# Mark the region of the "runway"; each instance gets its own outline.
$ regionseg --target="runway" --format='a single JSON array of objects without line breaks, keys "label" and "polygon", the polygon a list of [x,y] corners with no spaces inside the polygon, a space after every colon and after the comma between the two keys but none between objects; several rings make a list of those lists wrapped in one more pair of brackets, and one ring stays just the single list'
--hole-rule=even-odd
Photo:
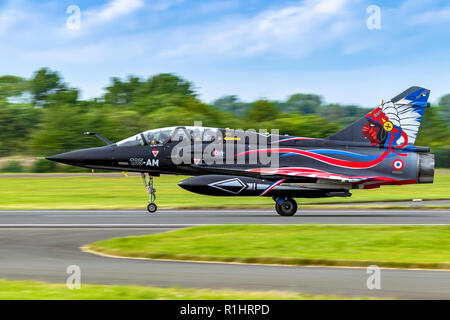
[{"label": "runway", "polygon": [[74,210],[58,211],[0,211],[0,228],[9,227],[73,227],[146,228],[158,227],[174,228],[197,225],[212,224],[245,224],[249,223],[266,224],[298,224],[311,223],[336,224],[450,224],[450,210],[425,210],[416,209],[412,210],[302,210],[292,217],[280,217],[272,210],[160,210],[155,214],[150,214],[143,210],[133,211],[78,211]]},{"label": "runway", "polygon": [[295,217],[280,217],[269,211],[161,211],[155,215],[149,215],[141,211],[68,211],[64,212],[50,211],[0,211],[0,278],[17,279],[31,279],[52,282],[65,283],[67,277],[66,268],[70,265],[80,265],[83,283],[115,284],[134,284],[166,287],[171,286],[206,288],[233,288],[251,290],[286,290],[318,294],[334,294],[350,296],[374,296],[421,299],[441,298],[450,300],[450,271],[444,271],[381,269],[381,290],[368,290],[366,284],[368,276],[365,268],[338,268],[273,266],[133,260],[108,258],[82,252],[78,249],[82,245],[107,238],[167,231],[187,225],[203,224],[248,223],[290,224],[299,223],[373,224],[378,223],[407,224],[450,224],[450,211],[347,211],[307,211]]}]

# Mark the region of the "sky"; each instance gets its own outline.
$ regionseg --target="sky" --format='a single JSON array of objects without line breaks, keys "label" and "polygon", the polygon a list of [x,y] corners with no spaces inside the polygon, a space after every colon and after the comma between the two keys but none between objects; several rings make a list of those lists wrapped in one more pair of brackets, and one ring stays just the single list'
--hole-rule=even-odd
[{"label": "sky", "polygon": [[355,104],[367,107],[374,106],[382,99],[389,99],[413,85],[423,86],[431,90],[431,101],[436,102],[439,97],[450,92],[450,2],[446,0],[305,0],[301,1],[237,0],[57,0],[0,0],[0,73],[29,77],[39,68],[46,67],[59,71],[69,85],[81,89],[83,99],[101,97],[112,76],[125,77],[132,74],[145,78],[158,73],[174,73],[193,82],[203,101],[210,102],[224,95],[235,94],[245,101],[261,98],[282,100],[295,93],[312,93],[321,95],[329,103]]}]

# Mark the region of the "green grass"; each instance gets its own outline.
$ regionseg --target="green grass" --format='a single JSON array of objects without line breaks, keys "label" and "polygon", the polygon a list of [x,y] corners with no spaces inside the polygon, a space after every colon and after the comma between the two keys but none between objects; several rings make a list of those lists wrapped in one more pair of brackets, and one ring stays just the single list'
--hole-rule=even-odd
[{"label": "green grass", "polygon": [[383,267],[430,268],[450,268],[450,226],[344,226],[322,225],[283,225],[275,226],[253,225],[240,225],[236,226],[209,226],[193,227],[175,231],[151,235],[109,239],[91,244],[88,248],[95,251],[118,256],[188,260],[300,265],[357,266],[366,266],[374,264]]},{"label": "green grass", "polygon": [[[145,207],[148,197],[140,177],[133,176],[125,177],[100,177],[95,175],[84,177],[73,177],[53,178],[44,176],[37,178],[0,178],[0,209],[141,209]],[[272,198],[256,197],[212,197],[193,194],[175,185],[186,177],[179,176],[163,176],[155,179],[157,194],[157,203],[159,208],[268,208],[273,209],[273,202]],[[436,175],[435,183],[423,185],[387,186],[379,189],[365,190],[352,190],[353,196],[348,198],[299,199],[299,204],[328,203],[333,202],[340,203],[378,201],[387,201],[408,200],[416,198],[427,199],[449,199],[450,181],[450,173],[442,173]]]},{"label": "green grass", "polygon": [[0,279],[0,300],[97,300],[248,300],[318,300],[341,299],[349,299],[341,296],[325,295],[315,295],[292,292],[278,291],[249,291],[225,289],[218,290],[206,289],[164,288],[137,286],[109,285],[102,285],[82,284],[80,289],[76,290],[69,290],[65,284],[53,284],[34,281],[20,281],[4,280]]}]

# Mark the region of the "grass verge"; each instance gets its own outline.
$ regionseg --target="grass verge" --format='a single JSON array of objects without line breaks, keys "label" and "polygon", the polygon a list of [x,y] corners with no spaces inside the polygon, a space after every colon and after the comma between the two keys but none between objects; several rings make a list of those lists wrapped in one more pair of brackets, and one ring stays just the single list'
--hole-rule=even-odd
[{"label": "grass verge", "polygon": [[[85,177],[73,176],[53,178],[44,174],[40,178],[0,178],[0,209],[135,209],[144,209],[148,200],[148,196],[142,185],[141,178],[136,176],[122,177],[106,177],[93,175]],[[190,193],[175,185],[186,177],[176,176],[163,176],[155,180],[157,191],[157,199],[158,207],[162,209],[193,209],[206,208],[210,209],[231,208],[261,208],[274,209],[273,200],[269,197],[211,197]],[[344,204],[354,202],[389,201],[411,200],[417,198],[426,200],[437,199],[449,199],[450,179],[450,173],[441,173],[436,175],[435,184],[426,185],[385,186],[379,189],[365,190],[352,190],[353,196],[348,198],[299,199],[299,205],[324,204],[332,202]]]},{"label": "grass verge", "polygon": [[322,225],[278,225],[274,226],[258,225],[229,225],[227,226],[206,226],[194,227],[158,234],[109,239],[88,245],[87,249],[97,252],[116,256],[199,261],[210,261],[297,265],[352,266],[362,266],[377,265],[381,267],[450,269],[450,226],[344,226]]},{"label": "grass verge", "polygon": [[332,295],[316,295],[282,291],[250,291],[225,289],[217,290],[207,289],[163,288],[138,286],[108,285],[102,285],[82,284],[80,290],[69,290],[65,284],[55,284],[33,281],[20,281],[4,280],[0,279],[0,300],[314,300],[349,299],[368,299],[366,298],[350,298]]}]

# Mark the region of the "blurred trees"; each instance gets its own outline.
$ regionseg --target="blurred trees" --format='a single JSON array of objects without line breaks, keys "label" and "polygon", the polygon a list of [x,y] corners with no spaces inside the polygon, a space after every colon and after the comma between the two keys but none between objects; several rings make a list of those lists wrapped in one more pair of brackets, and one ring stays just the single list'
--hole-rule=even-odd
[{"label": "blurred trees", "polygon": [[[16,154],[44,156],[80,148],[99,146],[102,142],[82,134],[86,131],[97,131],[113,141],[117,141],[142,131],[160,127],[180,125],[193,125],[194,121],[201,121],[204,126],[228,128],[279,129],[281,134],[288,134],[297,136],[326,137],[336,132],[366,114],[371,110],[352,105],[326,104],[320,95],[297,93],[290,96],[284,101],[270,101],[262,99],[251,102],[244,102],[234,95],[224,96],[207,105],[199,99],[192,83],[174,74],[160,74],[146,78],[131,76],[124,78],[112,78],[101,97],[90,100],[80,100],[78,89],[69,87],[58,73],[47,68],[41,68],[29,79],[8,75],[0,77],[0,157]],[[450,94],[441,98],[438,105],[425,113],[417,144],[430,146],[437,155],[438,166],[450,166],[450,134]]]},{"label": "blurred trees", "polygon": [[249,119],[257,123],[259,122],[271,120],[276,118],[279,112],[274,103],[267,100],[259,100],[254,102],[249,110],[247,115]]},{"label": "blurred trees", "polygon": [[52,71],[47,68],[42,68],[36,72],[30,81],[30,90],[33,98],[33,102],[38,106],[43,106],[47,101],[49,95],[55,94],[59,91],[66,89],[66,85],[63,83],[61,78],[57,72]]},{"label": "blurred trees", "polygon": [[129,104],[133,101],[136,96],[136,92],[141,88],[142,84],[141,79],[137,77],[130,76],[124,81],[123,81],[116,77],[111,78],[112,84],[106,88],[106,92],[104,96],[104,99],[107,104],[118,105],[124,105]]},{"label": "blurred trees", "polygon": [[21,97],[29,88],[29,82],[21,77],[7,75],[0,77],[0,99],[3,99],[17,97]]},{"label": "blurred trees", "polygon": [[229,96],[224,96],[216,100],[212,103],[213,106],[223,111],[228,112],[232,114],[237,117],[242,117],[248,113],[248,110],[251,106],[251,104],[243,102],[235,95],[227,95]]},{"label": "blurred trees", "polygon": [[449,131],[445,122],[440,116],[438,108],[433,108],[433,107],[426,110],[423,117],[422,122],[416,141],[417,145],[434,147],[438,149],[442,146],[450,146],[450,140]]},{"label": "blurred trees", "polygon": [[0,99],[0,156],[8,155],[14,152],[18,153],[27,149],[30,144],[30,138],[33,134],[34,129],[40,121],[40,116],[39,111],[33,105],[21,104],[12,104],[7,102],[6,99]]},{"label": "blurred trees", "polygon": [[195,97],[196,95],[194,91],[193,84],[175,75],[163,73],[149,78],[143,85],[140,91],[140,95],[155,95],[168,94],[182,96],[188,96]]},{"label": "blurred trees", "polygon": [[299,94],[294,94],[289,97],[282,107],[284,112],[288,113],[293,112],[298,112],[304,114],[316,114],[320,111],[322,104],[322,99],[320,96],[312,94],[303,94],[297,93]]},{"label": "blurred trees", "polygon": [[440,98],[439,102],[439,106],[450,106],[450,94],[447,94]]},{"label": "blurred trees", "polygon": [[448,128],[450,129],[450,94],[446,94],[448,95],[443,96],[439,101],[438,111],[442,119]]},{"label": "blurred trees", "polygon": [[328,120],[312,115],[303,115],[297,112],[289,114],[280,114],[276,119],[264,122],[261,123],[257,128],[275,129],[279,129],[281,134],[286,134],[303,137],[326,137],[336,132],[341,129],[337,123],[328,121]]}]

